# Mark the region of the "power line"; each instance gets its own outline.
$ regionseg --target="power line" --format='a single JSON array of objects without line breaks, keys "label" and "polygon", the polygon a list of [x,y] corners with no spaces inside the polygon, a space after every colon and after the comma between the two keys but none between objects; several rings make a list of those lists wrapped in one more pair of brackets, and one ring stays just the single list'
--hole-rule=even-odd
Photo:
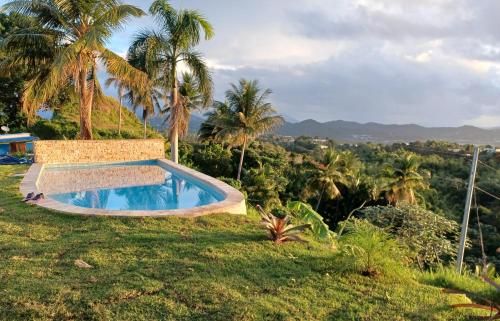
[{"label": "power line", "polygon": [[500,200],[500,196],[497,196],[491,193],[480,188],[476,186],[474,188],[490,196],[491,197],[495,198],[496,200]]},{"label": "power line", "polygon": [[436,154],[447,155],[451,156],[460,157],[470,158],[473,156],[469,154],[465,154],[459,153],[449,152],[437,150],[427,148],[415,147],[407,146],[403,148],[410,150],[411,151],[423,151]]},{"label": "power line", "polygon": [[478,207],[476,196],[477,192],[475,190],[473,193],[473,198],[476,214],[477,224],[478,226],[479,238],[481,250],[483,267],[484,272],[486,272],[487,264],[487,255],[486,255],[484,246],[482,229],[480,220],[479,211],[479,205]]},{"label": "power line", "polygon": [[480,160],[479,159],[479,163],[482,165],[495,171],[497,171],[500,169],[495,168],[492,166]]}]

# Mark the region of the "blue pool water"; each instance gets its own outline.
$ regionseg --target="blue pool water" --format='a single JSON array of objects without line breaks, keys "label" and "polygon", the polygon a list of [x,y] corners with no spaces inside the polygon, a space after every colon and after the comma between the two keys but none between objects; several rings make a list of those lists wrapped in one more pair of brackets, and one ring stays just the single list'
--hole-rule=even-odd
[{"label": "blue pool water", "polygon": [[216,190],[191,177],[162,168],[154,162],[138,162],[134,163],[82,166],[49,167],[44,169],[39,183],[44,185],[48,198],[64,203],[81,207],[112,210],[167,210],[191,208],[211,204],[222,200],[223,198]]}]

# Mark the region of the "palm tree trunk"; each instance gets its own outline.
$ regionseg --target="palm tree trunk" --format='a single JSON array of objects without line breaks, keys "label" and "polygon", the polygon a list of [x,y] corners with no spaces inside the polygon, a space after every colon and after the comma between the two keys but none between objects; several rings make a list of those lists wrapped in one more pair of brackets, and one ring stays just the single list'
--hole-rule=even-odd
[{"label": "palm tree trunk", "polygon": [[146,139],[147,133],[147,114],[145,109],[143,112],[143,138]]},{"label": "palm tree trunk", "polygon": [[[174,163],[178,163],[179,156],[178,151],[178,128],[176,123],[171,123],[171,132],[170,136],[171,152],[171,159]],[[176,109],[178,106],[177,80],[175,78],[175,70],[173,73],[173,77],[172,100],[172,108]]]},{"label": "palm tree trunk", "polygon": [[324,192],[325,192],[326,186],[324,185],[320,194],[316,205],[315,210],[317,212],[321,203]]},{"label": "palm tree trunk", "polygon": [[241,173],[243,165],[243,163],[246,147],[247,142],[247,138],[245,136],[244,141],[242,147],[239,164],[237,176],[237,180],[239,181],[241,177]]},{"label": "palm tree trunk", "polygon": [[120,95],[119,100],[119,117],[118,132],[118,136],[121,136],[122,117],[122,95]]},{"label": "palm tree trunk", "polygon": [[84,140],[92,140],[92,126],[91,122],[92,100],[92,91],[89,91],[87,78],[88,74],[88,68],[82,58],[80,56],[79,77],[79,92],[80,114],[80,138]]}]

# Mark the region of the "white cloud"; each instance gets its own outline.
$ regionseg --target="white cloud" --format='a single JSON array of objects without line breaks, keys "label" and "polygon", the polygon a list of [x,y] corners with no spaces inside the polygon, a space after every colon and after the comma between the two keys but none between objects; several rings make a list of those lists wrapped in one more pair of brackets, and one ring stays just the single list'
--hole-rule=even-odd
[{"label": "white cloud", "polygon": [[482,115],[478,117],[473,119],[469,122],[467,122],[467,123],[472,125],[481,127],[488,128],[498,127],[500,124],[500,115]]}]

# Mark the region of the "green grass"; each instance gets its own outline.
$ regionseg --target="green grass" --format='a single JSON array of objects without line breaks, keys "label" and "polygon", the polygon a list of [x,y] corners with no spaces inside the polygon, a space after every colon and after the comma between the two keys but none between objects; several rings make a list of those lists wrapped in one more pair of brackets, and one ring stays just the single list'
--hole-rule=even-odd
[{"label": "green grass", "polygon": [[[412,275],[398,279],[381,277],[372,279],[355,274],[339,274],[334,252],[324,245],[313,242],[276,245],[267,240],[265,232],[259,228],[257,215],[240,216],[218,215],[193,219],[167,218],[110,218],[71,216],[24,204],[18,191],[18,184],[21,178],[12,175],[25,172],[26,166],[2,166],[0,172],[0,320],[275,320],[463,320],[463,313],[449,308],[449,304],[457,298],[441,293],[440,288],[419,283]],[[83,269],[74,265],[75,259],[81,259],[92,265],[92,269]]]}]

